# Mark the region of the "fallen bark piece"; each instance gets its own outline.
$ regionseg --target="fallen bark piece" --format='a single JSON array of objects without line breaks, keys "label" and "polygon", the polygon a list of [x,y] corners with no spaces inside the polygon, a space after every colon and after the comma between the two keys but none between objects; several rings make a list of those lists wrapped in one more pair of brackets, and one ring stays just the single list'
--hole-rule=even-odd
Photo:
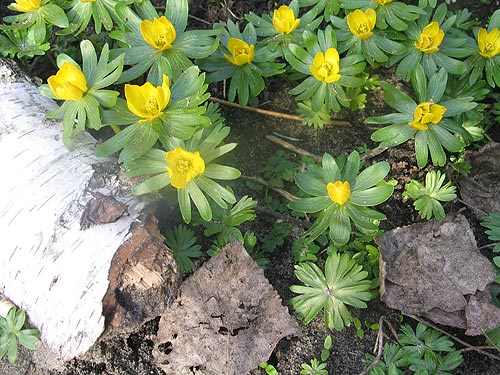
[{"label": "fallen bark piece", "polygon": [[500,213],[500,144],[496,143],[490,143],[477,152],[470,152],[466,154],[466,161],[471,164],[471,173],[459,180],[460,190],[460,195],[477,217],[481,220],[489,213]]},{"label": "fallen bark piece", "polygon": [[[45,114],[58,107],[55,102],[41,95],[36,87],[17,71],[11,60],[0,58],[0,159],[2,163],[2,182],[0,186],[0,232],[2,236],[2,248],[0,252],[0,292],[26,312],[34,326],[40,330],[42,341],[62,359],[70,359],[87,351],[103,333],[106,319],[116,327],[126,323],[125,330],[130,330],[150,317],[147,313],[170,303],[176,294],[180,276],[173,259],[159,237],[152,243],[156,246],[144,252],[124,248],[120,257],[114,259],[115,253],[125,243],[143,243],[134,237],[140,234],[135,228],[139,225],[147,226],[148,233],[154,233],[156,222],[144,219],[148,215],[151,198],[139,199],[130,194],[132,182],[121,178],[119,165],[115,159],[99,159],[94,156],[95,140],[87,132],[72,141],[72,149],[67,151],[62,141],[62,123],[45,119]],[[103,316],[103,299],[108,290],[111,265],[118,258],[126,269],[114,271],[119,279],[113,281],[106,312],[108,316]],[[126,275],[138,283],[133,287],[121,281]],[[133,279],[131,272],[140,270]],[[158,286],[160,278],[164,285]],[[150,292],[153,298],[146,299]]]},{"label": "fallen bark piece", "polygon": [[[419,223],[387,232],[379,239],[381,298],[390,307],[400,310],[404,313],[425,316],[435,322],[466,329],[470,323],[467,319],[466,312],[469,307],[469,298],[486,288],[493,280],[496,274],[494,267],[477,249],[476,241],[468,222],[464,216],[460,215],[448,216],[441,222],[433,221],[426,223]],[[467,333],[474,334],[474,330],[470,329]]]},{"label": "fallen bark piece", "polygon": [[162,314],[153,352],[156,363],[166,374],[187,375],[244,375],[269,358],[277,342],[283,337],[300,334],[300,330],[296,321],[282,304],[280,298],[266,279],[262,271],[247,253],[244,247],[238,243],[232,243],[206,263],[181,285],[181,295],[176,304]]}]

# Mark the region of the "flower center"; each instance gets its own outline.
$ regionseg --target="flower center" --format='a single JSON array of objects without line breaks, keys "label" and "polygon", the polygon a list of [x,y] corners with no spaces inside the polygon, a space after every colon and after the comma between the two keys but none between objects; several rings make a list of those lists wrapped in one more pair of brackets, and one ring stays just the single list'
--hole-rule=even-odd
[{"label": "flower center", "polygon": [[176,163],[176,168],[178,172],[182,174],[186,174],[187,171],[192,168],[191,164],[192,164],[190,160],[183,159],[179,159]]},{"label": "flower center", "polygon": [[492,52],[493,51],[495,47],[493,43],[489,42],[486,42],[484,46],[484,53],[488,54]]},{"label": "flower center", "polygon": [[370,29],[368,25],[366,24],[362,24],[360,25],[359,25],[358,29],[358,33],[362,34],[370,31]]},{"label": "flower center", "polygon": [[152,115],[155,115],[160,111],[159,106],[158,100],[155,98],[148,98],[145,104],[145,111]]},{"label": "flower center", "polygon": [[331,63],[326,62],[322,64],[323,65],[319,68],[318,73],[320,75],[326,77],[330,76],[330,74],[332,73],[333,67]]}]

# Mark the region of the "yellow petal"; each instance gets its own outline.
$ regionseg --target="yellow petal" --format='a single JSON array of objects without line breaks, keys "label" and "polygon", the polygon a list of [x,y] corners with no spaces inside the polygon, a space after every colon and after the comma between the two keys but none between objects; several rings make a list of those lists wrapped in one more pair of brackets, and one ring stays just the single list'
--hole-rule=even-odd
[{"label": "yellow petal", "polygon": [[425,26],[414,45],[418,49],[423,52],[428,53],[434,53],[439,51],[439,47],[443,40],[445,35],[443,30],[440,29],[438,22],[434,21]]},{"label": "yellow petal", "polygon": [[127,106],[131,112],[138,116],[144,118],[138,122],[144,122],[151,121],[161,116],[170,99],[171,94],[169,86],[169,77],[163,74],[162,82],[162,86],[155,86],[149,82],[144,83],[143,86],[126,84],[125,87],[125,95],[127,102]]},{"label": "yellow petal", "polygon": [[347,23],[350,30],[352,34],[361,39],[366,39],[370,37],[373,33],[372,31],[375,26],[376,22],[376,13],[373,8],[369,8],[364,12],[359,9],[357,9],[353,12],[347,15]]},{"label": "yellow petal", "polygon": [[431,122],[435,124],[439,123],[443,117],[447,109],[446,107],[438,104],[434,104],[430,106],[430,111],[432,115],[432,119]]},{"label": "yellow petal", "polygon": [[51,76],[47,79],[49,86],[56,97],[65,100],[80,100],[88,89],[86,83],[86,78],[80,69],[74,65],[68,62],[64,62],[61,67],[55,75]]},{"label": "yellow petal", "polygon": [[334,182],[329,182],[327,185],[327,190],[329,198],[334,202],[340,205],[345,204],[351,196],[351,192],[350,185],[348,181],[341,181],[339,180]]},{"label": "yellow petal", "polygon": [[227,48],[232,55],[231,57],[226,54],[223,55],[227,60],[233,64],[238,66],[242,66],[249,63],[253,60],[254,56],[254,45],[249,45],[244,41],[240,39],[236,38],[231,38],[228,40],[228,44]]},{"label": "yellow petal", "polygon": [[171,22],[164,15],[159,18],[154,17],[153,21],[149,20],[143,20],[140,25],[141,34],[146,42],[151,46],[156,49],[158,49],[158,52],[164,51],[172,47],[172,45],[176,38],[176,33],[175,28]]},{"label": "yellow petal", "polygon": [[10,4],[13,8],[20,12],[28,12],[36,10],[40,8],[41,4],[41,0],[16,0],[16,2]]},{"label": "yellow petal", "polygon": [[166,153],[166,160],[167,164],[166,169],[171,179],[171,185],[176,188],[181,189],[186,188],[187,184],[199,175],[205,171],[205,163],[199,152],[190,152],[178,147]]},{"label": "yellow petal", "polygon": [[479,51],[480,55],[484,57],[489,58],[493,57],[500,53],[500,31],[497,27],[488,33],[485,28],[480,28],[478,35],[478,41]]},{"label": "yellow petal", "polygon": [[141,91],[140,86],[136,85],[126,84],[124,90],[128,108],[131,112],[140,117],[147,117],[147,115],[144,111],[145,104],[145,100],[142,94],[142,89]]},{"label": "yellow petal", "polygon": [[291,33],[300,23],[300,19],[296,19],[294,14],[294,10],[285,5],[281,5],[277,10],[274,10],[273,17],[272,21],[276,31],[280,33],[287,34]]}]

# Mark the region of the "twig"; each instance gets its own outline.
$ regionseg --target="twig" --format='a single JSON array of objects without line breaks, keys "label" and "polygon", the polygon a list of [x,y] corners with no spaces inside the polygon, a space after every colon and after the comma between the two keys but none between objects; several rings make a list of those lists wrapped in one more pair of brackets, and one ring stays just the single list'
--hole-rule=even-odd
[{"label": "twig", "polygon": [[256,177],[252,176],[248,176],[242,175],[241,178],[259,183],[268,188],[274,191],[282,196],[289,201],[295,201],[299,198],[295,196],[287,191],[283,189],[271,186],[265,181],[263,179]]},{"label": "twig", "polygon": [[[210,97],[209,100],[227,106],[240,109],[257,113],[269,116],[286,119],[290,120],[303,122],[305,120],[299,116],[268,110],[261,109],[248,106],[243,106],[238,104],[214,97]],[[352,126],[348,121],[340,120],[331,120],[326,122],[325,121],[325,125],[346,126]]]},{"label": "twig", "polygon": [[458,201],[466,206],[470,208],[472,208],[476,210],[486,216],[488,213],[484,211],[476,206],[462,200],[463,199],[457,198]]},{"label": "twig", "polygon": [[189,17],[203,23],[210,25],[211,25],[213,24],[203,19],[197,17],[193,15],[189,14],[188,17]]},{"label": "twig", "polygon": [[272,216],[278,219],[292,224],[297,227],[300,227],[307,230],[311,225],[310,223],[291,216],[287,215],[281,213],[260,205],[257,205],[255,209],[267,215]]},{"label": "twig", "polygon": [[394,337],[394,338],[399,345],[402,346],[402,344],[400,343],[398,335],[395,329],[391,323],[391,322],[387,320],[384,322],[388,325],[389,329]]},{"label": "twig", "polygon": [[500,362],[500,357],[484,350],[479,347],[474,346],[462,340],[448,332],[441,329],[429,322],[424,319],[414,315],[408,314],[403,314],[430,327],[444,334],[453,340],[465,346],[468,350],[472,350],[496,360]]},{"label": "twig", "polygon": [[313,154],[303,149],[281,139],[273,135],[266,135],[266,139],[275,143],[276,143],[284,148],[301,155],[313,157],[315,161],[320,163],[323,160],[320,156]]},{"label": "twig", "polygon": [[488,248],[493,247],[499,244],[498,242],[494,242],[496,243],[492,243],[484,245],[480,247],[478,247],[478,250],[480,250]]},{"label": "twig", "polygon": [[377,147],[364,154],[359,158],[362,160],[364,160],[372,158],[384,152],[389,148],[387,147]]},{"label": "twig", "polygon": [[383,352],[383,346],[384,348],[383,339],[384,335],[383,332],[383,328],[384,316],[379,317],[379,327],[375,344],[374,351],[375,352],[377,353],[375,358],[369,366],[362,372],[358,375],[365,375],[369,373],[376,365],[380,360]]}]

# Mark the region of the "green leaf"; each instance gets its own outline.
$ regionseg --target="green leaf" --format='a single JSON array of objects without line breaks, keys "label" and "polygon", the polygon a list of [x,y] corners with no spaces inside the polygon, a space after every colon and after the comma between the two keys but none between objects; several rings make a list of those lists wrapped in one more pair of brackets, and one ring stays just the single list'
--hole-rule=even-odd
[{"label": "green leaf", "polygon": [[329,205],[333,203],[328,196],[316,196],[318,197],[304,198],[300,199],[296,201],[288,203],[290,208],[300,212],[309,213],[314,213],[319,212],[325,209]]},{"label": "green leaf", "polygon": [[187,25],[188,17],[188,11],[189,7],[188,4],[188,0],[167,0],[165,6],[165,15],[172,23],[175,27],[177,33],[181,34],[185,29]]},{"label": "green leaf", "polygon": [[303,191],[310,195],[315,196],[326,196],[327,194],[326,184],[323,182],[305,173],[298,173],[295,177],[295,181],[298,187]]},{"label": "green leaf", "polygon": [[146,194],[157,191],[169,185],[170,183],[170,178],[167,172],[165,172],[154,176],[144,181],[132,189],[132,194],[137,195],[141,195]]},{"label": "green leaf", "polygon": [[196,181],[201,190],[216,202],[220,207],[225,208],[227,207],[226,202],[233,204],[237,201],[233,193],[212,180],[202,175],[197,177]]},{"label": "green leaf", "polygon": [[385,162],[379,162],[373,165],[372,165],[365,169],[356,177],[355,182],[351,188],[356,191],[359,190],[364,190],[371,187],[375,185],[384,179],[390,171],[390,167],[389,163]]},{"label": "green leaf", "polygon": [[389,184],[384,184],[384,185],[371,188],[364,190],[351,192],[350,202],[357,205],[365,207],[369,206],[373,206],[381,203],[387,200],[391,195],[393,191],[394,187]]},{"label": "green leaf", "polygon": [[465,112],[469,111],[477,106],[477,103],[472,101],[474,97],[463,97],[461,98],[453,99],[439,103],[444,106],[445,106],[447,110],[444,115],[446,117],[452,117]]},{"label": "green leaf", "polygon": [[215,179],[222,180],[231,180],[239,178],[241,174],[240,171],[235,168],[212,163],[207,165],[204,173],[204,176]]},{"label": "green leaf", "polygon": [[360,166],[360,158],[359,153],[355,150],[353,151],[352,151],[348,157],[346,164],[344,168],[344,179],[345,181],[349,181],[351,185],[354,184],[355,179],[358,174]]},{"label": "green leaf", "polygon": [[398,111],[404,113],[413,114],[414,111],[417,105],[413,99],[388,83],[384,82],[381,82],[381,86],[384,91],[384,99],[387,104]]},{"label": "green leaf", "polygon": [[57,26],[61,28],[65,28],[69,27],[68,19],[64,11],[58,6],[54,4],[48,4],[43,5],[38,9],[43,15],[44,19],[49,23],[53,25]]},{"label": "green leaf", "polygon": [[[425,102],[427,99],[427,79],[424,71],[421,65],[417,63],[417,65],[413,72],[412,77],[412,82],[414,90],[417,93],[419,102]],[[446,83],[444,86],[446,87]]]},{"label": "green leaf", "polygon": [[341,180],[341,175],[340,170],[335,160],[330,154],[326,153],[323,156],[322,160],[322,164],[323,174],[326,182],[334,182],[340,180]]},{"label": "green leaf", "polygon": [[351,234],[351,227],[350,218],[344,205],[339,207],[335,207],[330,217],[330,221],[329,226],[330,227],[329,236],[331,240],[340,245],[344,244],[348,242]]},{"label": "green leaf", "polygon": [[177,189],[178,200],[179,206],[183,220],[188,224],[191,220],[192,215],[191,208],[191,202],[187,189]]}]

